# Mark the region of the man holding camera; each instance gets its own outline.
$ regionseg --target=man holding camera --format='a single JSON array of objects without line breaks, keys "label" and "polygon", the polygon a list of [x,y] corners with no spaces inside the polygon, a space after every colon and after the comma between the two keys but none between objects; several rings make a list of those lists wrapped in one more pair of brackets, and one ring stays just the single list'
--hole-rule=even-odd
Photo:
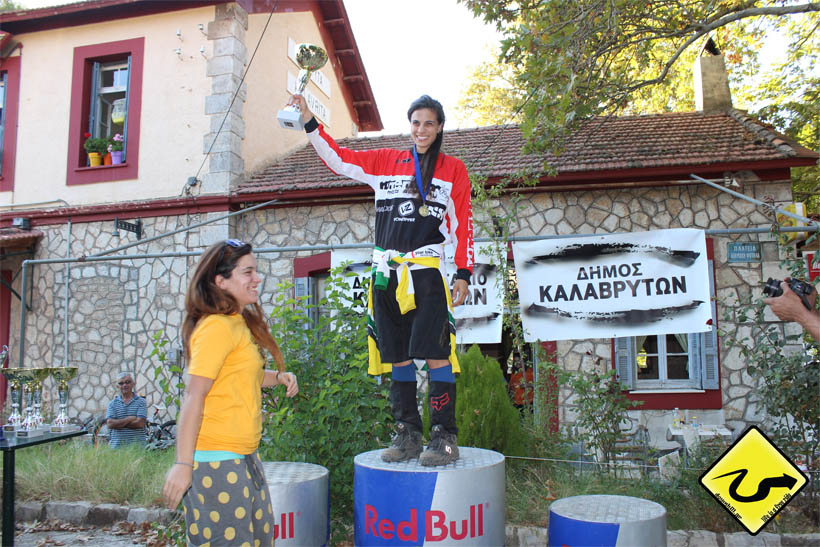
[{"label": "man holding camera", "polygon": [[782,295],[764,298],[764,303],[768,304],[776,316],[783,321],[792,321],[801,325],[816,341],[820,342],[820,312],[816,308],[817,291],[813,290],[802,298],[792,290],[788,282],[784,281],[780,283]]}]

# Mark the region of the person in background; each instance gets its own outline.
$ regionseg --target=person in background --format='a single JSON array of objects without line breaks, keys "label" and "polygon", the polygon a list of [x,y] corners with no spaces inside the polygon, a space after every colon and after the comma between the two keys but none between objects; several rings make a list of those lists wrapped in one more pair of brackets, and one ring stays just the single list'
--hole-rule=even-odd
[{"label": "person in background", "polygon": [[817,290],[814,290],[810,295],[806,296],[810,309],[805,306],[799,296],[792,291],[787,282],[781,282],[782,295],[775,297],[770,297],[763,300],[771,308],[773,313],[782,321],[791,321],[799,324],[813,337],[815,341],[820,342],[820,311],[816,309]]},{"label": "person in background", "polygon": [[[370,353],[369,373],[375,375],[392,372],[390,395],[396,431],[392,446],[382,451],[381,459],[388,462],[400,462],[418,457],[419,464],[426,466],[446,465],[458,460],[455,373],[460,372],[455,350],[455,324],[451,310],[465,301],[474,262],[471,185],[466,168],[462,161],[441,152],[445,117],[441,103],[425,95],[413,102],[407,112],[412,146],[408,149],[351,150],[339,146],[316,120],[301,95],[293,95],[289,103],[299,106],[305,131],[316,152],[332,171],[369,185],[375,192],[375,243],[373,261],[375,269],[369,302],[368,342]],[[421,422],[416,399],[416,371],[413,359],[427,360],[430,378],[429,399],[431,422],[430,442],[422,454]],[[457,270],[452,295],[443,269],[444,248],[448,243],[454,245]]]},{"label": "person in background", "polygon": [[117,385],[121,393],[108,404],[106,415],[106,424],[110,431],[109,445],[114,449],[129,444],[135,444],[144,446],[146,442],[145,427],[147,416],[147,408],[146,401],[135,393],[135,377],[129,372],[121,372],[117,379]]},{"label": "person in background", "polygon": [[[274,545],[274,519],[267,485],[257,450],[262,430],[261,388],[283,385],[289,398],[299,393],[296,375],[285,371],[282,355],[270,332],[258,300],[261,280],[251,245],[235,239],[229,239],[211,246],[201,257],[186,294],[182,338],[189,364],[185,393],[178,420],[176,461],[167,474],[162,494],[169,509],[175,509],[182,499],[188,545]],[[274,358],[278,370],[266,370],[261,348],[265,348]]]}]

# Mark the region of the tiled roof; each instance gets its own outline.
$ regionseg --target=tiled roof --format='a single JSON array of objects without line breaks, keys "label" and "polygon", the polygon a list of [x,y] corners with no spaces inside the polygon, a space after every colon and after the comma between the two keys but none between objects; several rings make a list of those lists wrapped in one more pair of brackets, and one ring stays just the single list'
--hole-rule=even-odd
[{"label": "tiled roof", "polygon": [[12,227],[0,228],[0,248],[18,249],[27,247],[43,237],[44,233],[37,230],[24,230]]},{"label": "tiled roof", "polygon": [[[548,163],[557,170],[557,179],[567,176],[577,180],[587,173],[590,178],[621,171],[637,177],[642,170],[678,168],[682,172],[710,166],[780,162],[784,168],[790,164],[803,165],[817,160],[818,154],[802,147],[736,110],[710,115],[699,112],[608,118],[594,121],[573,136],[560,156],[547,156]],[[464,161],[470,171],[480,173],[490,178],[505,177],[525,167],[543,174],[543,158],[520,153],[525,142],[517,125],[504,125],[449,131],[445,132],[443,151]],[[238,193],[306,191],[348,187],[352,189],[363,185],[344,177],[335,175],[324,166],[309,144],[257,173],[239,187]],[[409,135],[390,135],[371,138],[346,139],[338,141],[341,146],[359,150],[383,148],[409,148]]]}]

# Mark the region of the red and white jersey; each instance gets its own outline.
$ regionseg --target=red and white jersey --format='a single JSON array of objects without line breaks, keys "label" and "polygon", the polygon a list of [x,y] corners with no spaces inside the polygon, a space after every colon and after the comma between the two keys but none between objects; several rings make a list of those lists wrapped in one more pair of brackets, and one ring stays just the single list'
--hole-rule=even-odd
[{"label": "red and white jersey", "polygon": [[418,212],[422,202],[415,181],[415,170],[412,152],[407,150],[384,149],[357,151],[340,147],[325,131],[319,123],[318,129],[307,133],[309,140],[325,164],[334,172],[369,185],[375,191],[375,245],[383,249],[409,252],[431,244],[452,244],[455,249],[455,261],[457,268],[472,271],[474,261],[471,187],[466,168],[459,159],[440,153],[426,199],[429,215],[424,217]]}]

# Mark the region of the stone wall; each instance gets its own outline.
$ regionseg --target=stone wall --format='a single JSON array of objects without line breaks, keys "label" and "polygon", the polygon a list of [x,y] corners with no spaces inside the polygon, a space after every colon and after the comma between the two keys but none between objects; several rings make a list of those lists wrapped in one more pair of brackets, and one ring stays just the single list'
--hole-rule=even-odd
[{"label": "stone wall", "polygon": [[[137,371],[138,392],[147,394],[149,404],[160,402],[154,380],[151,338],[160,329],[173,347],[182,347],[179,338],[186,285],[197,259],[180,257],[72,264],[69,275],[69,363],[81,366],[71,391],[73,415],[103,412],[114,393],[116,373],[123,370]],[[581,192],[528,193],[518,204],[517,220],[510,232],[520,236],[626,232],[688,227],[708,229],[769,226],[768,216],[752,204],[703,185],[676,185],[663,188],[642,188]],[[250,242],[257,248],[373,242],[373,205],[369,202],[338,205],[324,204],[254,211],[128,250],[127,254],[202,250],[206,245],[230,236]],[[771,235],[713,235],[719,320],[739,297],[759,292],[760,282],[768,276],[783,277],[778,268],[778,246]],[[64,361],[65,268],[64,264],[34,266],[32,310],[27,319],[25,366],[60,366]],[[696,410],[702,423],[726,423],[738,429],[763,419],[744,362],[721,343],[722,410]],[[558,362],[570,371],[611,368],[611,340],[580,340],[558,342]],[[259,271],[263,275],[262,304],[267,312],[279,283],[292,281],[294,257],[316,254],[308,250],[258,254]],[[122,244],[110,237],[110,222],[77,224],[72,227],[71,256],[90,255]],[[67,226],[37,227],[46,233],[36,258],[66,256]],[[727,263],[727,243],[731,241],[760,241],[764,259],[762,263]],[[204,215],[144,218],[146,234],[152,236],[205,220]],[[779,202],[791,201],[790,185],[786,182],[775,184],[748,184],[741,191],[759,199],[770,197]],[[633,411],[635,421],[646,425],[654,439],[662,438],[671,411]],[[12,306],[12,367],[17,365],[19,305]],[[572,393],[561,389],[561,422],[573,422]],[[490,204],[489,212],[509,211],[512,202],[505,199]],[[476,209],[476,224],[487,223],[487,213]],[[731,329],[733,324],[723,321],[721,328]],[[134,241],[132,233],[121,241]]]}]

